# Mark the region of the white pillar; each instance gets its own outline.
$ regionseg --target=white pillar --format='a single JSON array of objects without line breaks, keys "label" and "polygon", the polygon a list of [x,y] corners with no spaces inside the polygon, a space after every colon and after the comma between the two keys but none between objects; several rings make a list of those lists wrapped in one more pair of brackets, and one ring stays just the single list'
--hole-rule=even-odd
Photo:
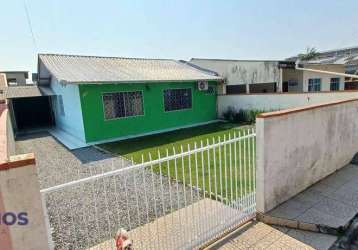
[{"label": "white pillar", "polygon": [[281,93],[282,92],[283,78],[283,70],[281,67],[279,70],[279,80],[277,88],[277,92]]}]

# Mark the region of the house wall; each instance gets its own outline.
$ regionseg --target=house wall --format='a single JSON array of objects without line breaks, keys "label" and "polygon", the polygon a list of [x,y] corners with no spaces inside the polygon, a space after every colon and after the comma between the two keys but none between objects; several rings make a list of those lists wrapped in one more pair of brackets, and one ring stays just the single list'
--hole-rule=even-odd
[{"label": "house wall", "polygon": [[280,78],[280,74],[277,61],[259,61],[231,60],[197,59],[193,58],[190,62],[203,68],[211,70],[217,72],[221,76],[226,79],[226,84],[229,85],[246,84],[279,82]]},{"label": "house wall", "polygon": [[256,170],[257,196],[257,212],[266,212],[283,202],[289,199],[325,177],[349,163],[358,151],[358,118],[358,98],[349,100],[313,106],[263,114],[258,116],[256,120],[257,148]]},{"label": "house wall", "polygon": [[334,101],[343,100],[351,98],[358,97],[358,91],[340,91],[338,92],[319,92],[297,93],[286,93],[264,94],[254,94],[232,95],[222,95],[218,96],[218,116],[222,117],[224,112],[229,108],[227,107],[233,107],[237,110],[242,109],[253,109],[270,111],[271,110],[281,110],[283,109],[299,107],[326,102]]},{"label": "house wall", "polygon": [[5,73],[7,79],[16,79],[17,84],[20,85],[25,85],[26,83],[26,73],[22,72],[9,72]]},{"label": "house wall", "polygon": [[294,69],[283,69],[283,82],[296,81],[297,81],[297,85],[296,86],[292,86],[288,85],[288,92],[302,92],[303,90],[303,71],[299,71]]},{"label": "house wall", "polygon": [[[317,78],[321,78],[321,91],[330,91],[330,84],[331,78],[340,78],[340,83],[339,90],[344,90],[345,78],[341,76],[337,76],[329,74],[315,72],[311,72],[292,69],[283,69],[283,82],[287,82],[291,80],[294,80],[298,82],[298,86],[288,86],[288,92],[308,92],[308,85],[309,79]],[[335,72],[344,73],[345,71],[344,65],[317,65],[311,64],[313,65],[305,65],[305,68]]]},{"label": "house wall", "polygon": [[[320,78],[321,80],[321,91],[330,91],[330,84],[331,78],[340,78],[340,84],[339,88],[340,90],[344,90],[345,78],[341,76],[337,76],[321,73],[314,72],[310,72],[304,71],[303,74],[303,90],[304,92],[308,92],[308,85],[309,79],[316,78]],[[320,69],[323,70],[325,69]]]},{"label": "house wall", "polygon": [[[156,83],[146,84],[142,83],[128,84],[94,84],[80,85],[80,93],[86,138],[86,141],[90,143],[118,138],[118,139],[180,127],[188,126],[211,121],[216,119],[216,94],[209,94],[206,92],[197,90],[197,82],[179,83],[170,82],[172,83]],[[105,120],[104,115],[104,109],[102,99],[102,94],[108,92],[133,91],[143,91],[144,115],[142,116],[121,118],[109,120]],[[164,103],[163,92],[165,89],[178,88],[190,88],[192,89],[192,108],[185,110],[166,112],[164,110]],[[210,86],[216,87],[216,82],[209,82]]]},{"label": "house wall", "polygon": [[[85,142],[85,135],[83,122],[81,105],[78,85],[70,84],[60,84],[55,78],[51,78],[51,89],[58,96],[52,97],[52,103],[54,112],[56,127],[68,133],[84,142]],[[61,110],[59,98],[63,97],[62,98],[63,108],[64,112],[62,114]]]}]

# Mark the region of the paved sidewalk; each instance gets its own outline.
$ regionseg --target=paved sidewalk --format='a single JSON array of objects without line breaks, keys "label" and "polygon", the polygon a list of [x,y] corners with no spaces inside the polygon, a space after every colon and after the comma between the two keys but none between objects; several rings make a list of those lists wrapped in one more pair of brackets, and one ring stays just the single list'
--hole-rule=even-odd
[{"label": "paved sidewalk", "polygon": [[[294,219],[305,222],[328,225],[335,227],[345,225],[358,211],[358,166],[350,164],[317,183],[301,193],[269,212],[270,215],[283,218]],[[290,236],[311,246],[316,249],[328,249],[335,241],[338,237],[323,234],[313,233],[303,231],[284,228],[277,228],[281,231]]]},{"label": "paved sidewalk", "polygon": [[242,227],[237,231],[228,237],[224,240],[212,246],[210,249],[221,249],[226,250],[233,249],[250,249],[254,250],[263,249],[275,250],[280,249],[285,249],[308,250],[315,249],[310,246],[274,228],[263,223],[259,222],[252,221]]},{"label": "paved sidewalk", "polygon": [[[268,213],[273,216],[290,219],[294,219],[305,222],[321,224],[337,227],[346,224],[358,211],[358,166],[354,165],[348,165],[302,192],[291,199],[285,202]],[[210,249],[312,249],[325,250],[332,246],[338,237],[329,235],[285,228],[283,227],[272,227],[262,223],[251,222],[223,241],[215,245]]]}]

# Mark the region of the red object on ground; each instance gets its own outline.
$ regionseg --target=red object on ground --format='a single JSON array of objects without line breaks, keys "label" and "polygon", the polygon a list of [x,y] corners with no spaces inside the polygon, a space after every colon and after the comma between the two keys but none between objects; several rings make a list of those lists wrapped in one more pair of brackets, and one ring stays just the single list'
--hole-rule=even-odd
[{"label": "red object on ground", "polygon": [[126,240],[124,239],[120,236],[118,238],[117,236],[116,243],[116,249],[118,250],[122,250],[123,242]]}]

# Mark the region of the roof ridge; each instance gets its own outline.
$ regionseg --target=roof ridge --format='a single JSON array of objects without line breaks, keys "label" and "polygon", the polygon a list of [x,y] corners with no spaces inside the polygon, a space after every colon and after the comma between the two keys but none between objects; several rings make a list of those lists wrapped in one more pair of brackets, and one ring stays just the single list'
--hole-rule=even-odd
[{"label": "roof ridge", "polygon": [[153,58],[135,57],[128,57],[110,56],[105,56],[89,55],[71,54],[52,53],[40,53],[39,52],[38,57],[43,56],[55,56],[72,57],[76,57],[91,58],[95,58],[114,59],[124,59],[143,60],[150,60],[167,61],[173,61],[177,62],[179,61],[175,59],[161,58]]}]

